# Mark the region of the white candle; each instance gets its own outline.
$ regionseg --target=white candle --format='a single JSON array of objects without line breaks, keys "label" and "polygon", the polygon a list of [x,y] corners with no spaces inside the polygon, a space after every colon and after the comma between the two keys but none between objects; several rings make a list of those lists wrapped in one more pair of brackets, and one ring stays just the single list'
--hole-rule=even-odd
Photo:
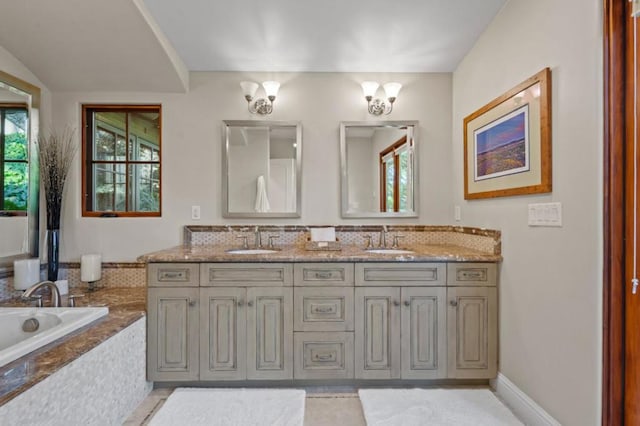
[{"label": "white candle", "polygon": [[94,282],[100,280],[101,276],[101,254],[87,254],[81,256],[81,282]]},{"label": "white candle", "polygon": [[14,288],[17,290],[25,290],[34,284],[40,281],[40,262],[38,258],[32,259],[14,260]]}]

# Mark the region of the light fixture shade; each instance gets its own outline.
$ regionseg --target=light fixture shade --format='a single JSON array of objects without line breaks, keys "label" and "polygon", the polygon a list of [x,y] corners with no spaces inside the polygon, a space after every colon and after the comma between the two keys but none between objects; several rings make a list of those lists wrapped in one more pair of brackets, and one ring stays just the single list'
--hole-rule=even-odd
[{"label": "light fixture shade", "polygon": [[241,81],[240,85],[243,91],[243,95],[248,96],[252,98],[254,97],[256,92],[259,87],[258,83],[247,81]]},{"label": "light fixture shade", "polygon": [[387,98],[397,98],[397,96],[402,86],[400,83],[394,82],[390,82],[383,85],[386,95]]},{"label": "light fixture shade", "polygon": [[365,81],[361,83],[361,84],[365,98],[369,96],[374,97],[379,86],[379,83],[378,83],[374,81]]},{"label": "light fixture shade", "polygon": [[267,97],[273,96],[276,97],[280,86],[280,83],[276,81],[266,81],[262,83]]}]

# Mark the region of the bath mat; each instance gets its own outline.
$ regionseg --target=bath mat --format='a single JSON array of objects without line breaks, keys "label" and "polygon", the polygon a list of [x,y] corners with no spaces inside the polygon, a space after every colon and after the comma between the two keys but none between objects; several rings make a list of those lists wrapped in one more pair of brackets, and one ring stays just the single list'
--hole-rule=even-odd
[{"label": "bath mat", "polygon": [[305,391],[292,389],[241,389],[177,388],[169,397],[165,403],[150,421],[149,426],[177,426],[181,425],[198,426],[202,425],[213,426],[255,426],[259,425],[302,426],[304,418]]},{"label": "bath mat", "polygon": [[449,425],[454,426],[519,426],[523,425],[497,397],[489,389],[360,389],[359,394],[366,420],[368,426],[416,426],[420,425],[439,426]]}]

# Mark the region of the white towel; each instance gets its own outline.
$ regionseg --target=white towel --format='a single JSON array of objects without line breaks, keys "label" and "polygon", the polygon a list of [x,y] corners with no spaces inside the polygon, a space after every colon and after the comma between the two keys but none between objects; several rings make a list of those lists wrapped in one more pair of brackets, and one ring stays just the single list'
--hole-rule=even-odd
[{"label": "white towel", "polygon": [[270,208],[266,190],[266,186],[264,177],[262,175],[257,178],[257,188],[255,206],[254,208],[256,212],[269,212]]},{"label": "white towel", "polygon": [[328,227],[324,228],[310,228],[311,236],[311,241],[336,241],[335,231],[335,227]]}]

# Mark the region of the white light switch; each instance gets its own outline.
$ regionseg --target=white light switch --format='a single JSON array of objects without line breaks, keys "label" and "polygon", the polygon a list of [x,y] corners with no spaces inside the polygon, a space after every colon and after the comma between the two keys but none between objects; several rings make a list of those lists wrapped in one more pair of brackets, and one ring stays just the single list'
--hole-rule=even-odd
[{"label": "white light switch", "polygon": [[533,226],[562,227],[562,206],[560,202],[556,202],[552,203],[548,203],[528,204],[528,225]]},{"label": "white light switch", "polygon": [[200,220],[201,218],[201,210],[199,205],[193,205],[191,208],[191,219],[194,220]]},{"label": "white light switch", "polygon": [[455,205],[454,208],[454,220],[457,221],[461,221],[461,209],[459,205]]}]

